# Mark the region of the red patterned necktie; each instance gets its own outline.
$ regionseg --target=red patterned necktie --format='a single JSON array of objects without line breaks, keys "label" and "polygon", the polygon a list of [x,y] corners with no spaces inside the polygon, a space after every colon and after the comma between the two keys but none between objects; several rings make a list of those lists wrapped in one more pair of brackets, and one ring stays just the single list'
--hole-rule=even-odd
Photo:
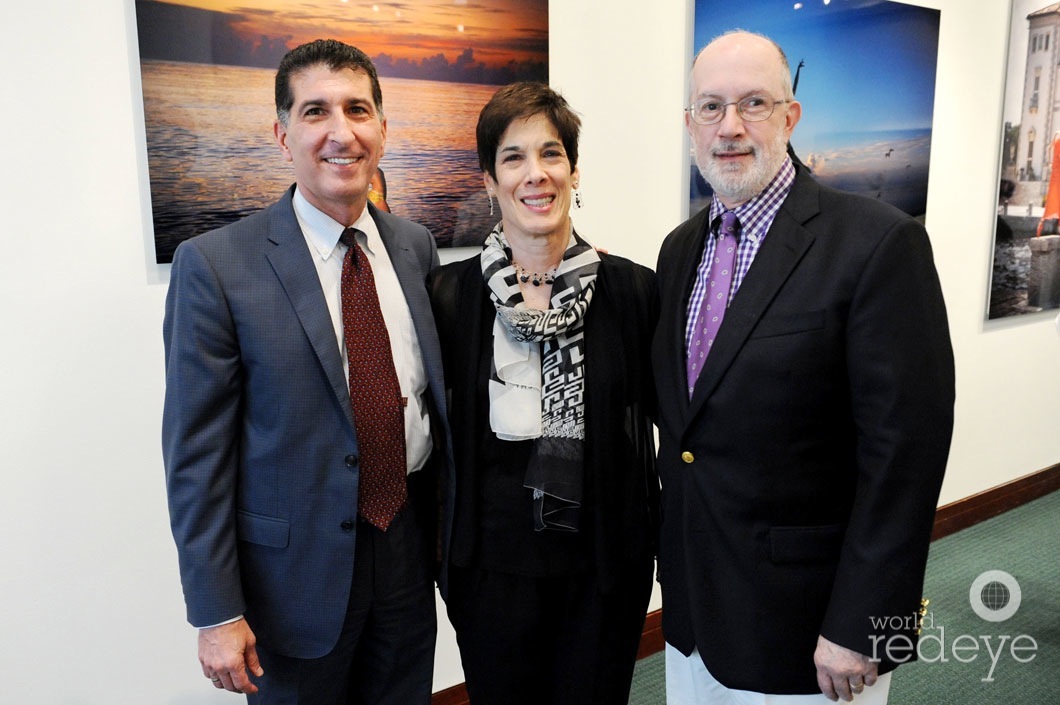
[{"label": "red patterned necktie", "polygon": [[690,398],[725,315],[732,279],[737,247],[737,235],[741,226],[734,212],[725,211],[721,217],[713,259],[711,263],[708,286],[705,291],[698,318],[691,338],[687,355],[687,381]]},{"label": "red patterned necktie", "polygon": [[392,354],[389,336],[381,311],[373,273],[367,257],[356,241],[356,228],[346,228],[339,239],[348,247],[343,263],[341,281],[343,331],[349,363],[349,388],[360,457],[360,481],[358,509],[361,516],[382,530],[386,529],[407,499],[406,477],[407,471],[403,403]]}]

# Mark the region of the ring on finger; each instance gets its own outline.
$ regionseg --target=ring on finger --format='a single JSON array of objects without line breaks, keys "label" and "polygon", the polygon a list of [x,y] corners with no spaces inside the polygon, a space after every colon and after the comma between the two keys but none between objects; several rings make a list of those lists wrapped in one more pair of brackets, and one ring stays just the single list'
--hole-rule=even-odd
[{"label": "ring on finger", "polygon": [[211,678],[211,680],[212,682],[217,683],[221,681],[222,680],[218,677],[215,676]]}]

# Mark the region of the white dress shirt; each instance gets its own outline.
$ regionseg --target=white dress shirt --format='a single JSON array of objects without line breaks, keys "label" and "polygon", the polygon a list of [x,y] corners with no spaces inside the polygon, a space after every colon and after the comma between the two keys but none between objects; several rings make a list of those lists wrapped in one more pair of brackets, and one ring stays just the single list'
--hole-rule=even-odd
[{"label": "white dress shirt", "polygon": [[[404,294],[375,222],[366,206],[361,215],[351,226],[361,231],[358,242],[369,259],[374,277],[381,310],[388,333],[401,395],[408,400],[405,410],[406,451],[408,472],[417,471],[424,466],[433,448],[429,418],[424,398],[427,388],[427,376],[422,361],[418,339]],[[338,241],[345,227],[310,204],[297,188],[292,202],[296,216],[314,261],[331,318],[348,383],[349,365],[342,324],[341,283],[342,266],[347,247]]]}]

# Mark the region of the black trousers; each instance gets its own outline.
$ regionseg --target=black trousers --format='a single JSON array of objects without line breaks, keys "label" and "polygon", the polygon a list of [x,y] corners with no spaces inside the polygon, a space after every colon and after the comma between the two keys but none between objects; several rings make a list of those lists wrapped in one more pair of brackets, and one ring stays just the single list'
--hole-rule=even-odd
[{"label": "black trousers", "polygon": [[646,559],[631,566],[615,588],[605,594],[600,592],[594,573],[538,578],[451,566],[447,614],[455,629],[471,705],[627,705],[638,645],[652,588],[653,561]]},{"label": "black trousers", "polygon": [[433,579],[434,552],[421,516],[407,508],[402,510],[385,533],[362,520],[358,521],[354,572],[349,603],[342,631],[335,649],[323,658],[306,660],[281,656],[259,645],[258,652],[265,675],[256,681],[260,693],[247,697],[250,705],[430,705],[437,626]]}]

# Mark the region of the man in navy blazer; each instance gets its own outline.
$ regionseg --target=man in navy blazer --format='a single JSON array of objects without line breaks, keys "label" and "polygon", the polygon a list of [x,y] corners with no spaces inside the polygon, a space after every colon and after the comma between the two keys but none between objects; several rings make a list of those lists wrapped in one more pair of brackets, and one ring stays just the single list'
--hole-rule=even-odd
[{"label": "man in navy blazer", "polygon": [[[175,254],[165,315],[166,381],[163,446],[171,521],[189,621],[199,629],[199,656],[204,674],[219,688],[246,693],[256,703],[430,703],[436,626],[434,594],[438,482],[446,482],[451,465],[440,352],[424,280],[438,260],[433,237],[424,227],[380,211],[368,203],[369,184],[385,148],[386,126],[376,70],[364,52],[333,40],[319,40],[293,49],[282,61],[276,79],[276,139],[284,157],[293,164],[297,184],[273,205],[236,223],[181,243]],[[357,516],[362,465],[357,430],[354,423],[343,331],[340,279],[346,246],[338,238],[348,226],[359,229],[358,242],[371,263],[404,407],[408,499],[385,531]],[[376,384],[374,378],[351,383]]]},{"label": "man in navy blazer", "polygon": [[[954,370],[946,313],[926,231],[917,221],[884,203],[820,186],[785,150],[801,112],[782,50],[767,37],[732,31],[709,43],[694,62],[686,121],[700,170],[715,192],[712,204],[670,233],[660,251],[657,268],[662,314],[652,349],[659,405],[662,518],[660,566],[669,705],[735,702],[812,702],[854,698],[863,703],[886,702],[890,670],[914,656],[927,550],[953,428]],[[717,278],[711,267],[731,247],[714,236],[726,211],[738,218],[730,288],[703,293]],[[717,315],[721,322],[715,337],[703,321]]]}]

